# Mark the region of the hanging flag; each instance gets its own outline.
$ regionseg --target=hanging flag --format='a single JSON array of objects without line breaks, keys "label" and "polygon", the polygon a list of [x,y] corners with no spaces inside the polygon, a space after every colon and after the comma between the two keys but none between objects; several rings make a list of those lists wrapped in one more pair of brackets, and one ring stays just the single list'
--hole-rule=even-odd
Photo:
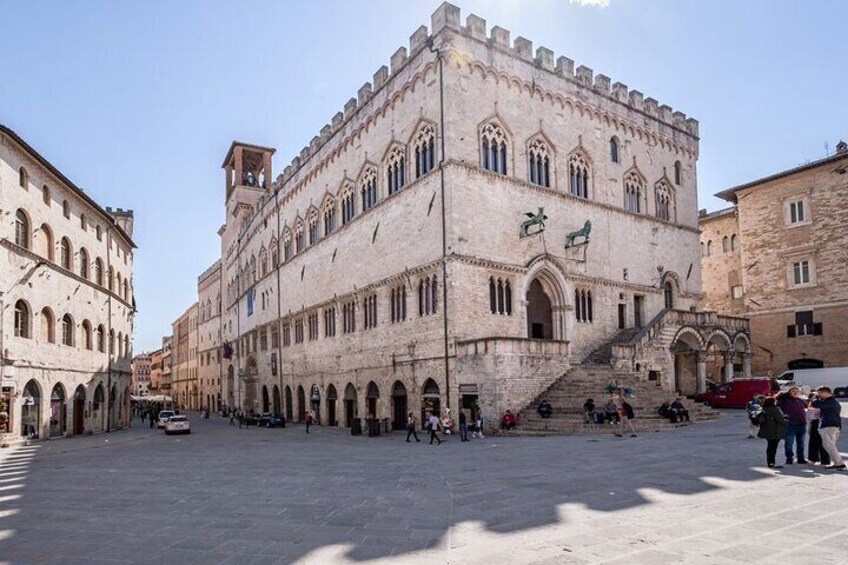
[{"label": "hanging flag", "polygon": [[225,342],[222,346],[222,355],[224,359],[230,359],[232,358],[233,350],[229,343]]}]

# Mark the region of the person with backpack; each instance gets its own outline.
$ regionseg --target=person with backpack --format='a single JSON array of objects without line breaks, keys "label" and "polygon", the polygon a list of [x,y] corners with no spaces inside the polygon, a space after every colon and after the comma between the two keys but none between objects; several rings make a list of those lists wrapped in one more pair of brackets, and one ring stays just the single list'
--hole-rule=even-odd
[{"label": "person with backpack", "polygon": [[757,395],[747,402],[746,409],[748,416],[748,438],[753,439],[757,438],[757,434],[759,430],[758,419],[759,415],[762,411],[762,403],[765,397],[762,395]]},{"label": "person with backpack", "polygon": [[767,448],[766,453],[767,465],[770,468],[780,469],[784,467],[776,464],[775,459],[780,440],[785,440],[786,434],[786,420],[784,414],[777,405],[777,400],[773,397],[766,397],[763,402],[763,411],[758,415],[757,421],[759,426],[758,437],[767,440]]},{"label": "person with backpack", "polygon": [[618,398],[618,413],[620,421],[619,428],[615,435],[617,437],[623,437],[626,428],[631,431],[630,437],[636,438],[637,435],[634,427],[632,421],[635,417],[634,411],[631,405],[627,401],[622,398]]},{"label": "person with backpack", "polygon": [[416,433],[415,426],[416,421],[413,412],[409,412],[406,422],[406,426],[407,432],[406,442],[410,442],[410,436],[414,437],[416,442],[421,442]]}]

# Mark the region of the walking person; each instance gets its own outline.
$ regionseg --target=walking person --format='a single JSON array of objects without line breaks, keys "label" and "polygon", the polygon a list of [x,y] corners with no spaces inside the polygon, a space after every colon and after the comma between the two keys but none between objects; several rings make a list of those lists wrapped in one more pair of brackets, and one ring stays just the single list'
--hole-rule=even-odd
[{"label": "walking person", "polygon": [[627,401],[622,398],[618,398],[618,414],[620,421],[618,430],[615,434],[616,437],[622,437],[626,429],[629,429],[631,437],[635,438],[637,435],[634,427],[632,421],[635,417],[634,411],[631,405]]},{"label": "walking person", "polygon": [[305,418],[306,432],[308,435],[310,427],[312,425],[313,419],[312,411],[307,411]]},{"label": "walking person", "polygon": [[406,422],[406,426],[407,432],[406,442],[410,442],[410,436],[414,437],[416,442],[420,442],[415,429],[416,421],[413,412],[409,412]]},{"label": "walking person", "polygon": [[767,448],[766,452],[767,464],[769,468],[780,469],[784,467],[776,464],[775,460],[780,440],[786,440],[786,421],[783,413],[777,405],[777,400],[773,397],[766,397],[763,402],[763,409],[759,417],[759,426],[758,437],[762,438],[767,440]]},{"label": "walking person", "polygon": [[459,415],[459,428],[461,440],[463,442],[469,441],[468,436],[468,429],[466,416],[464,410],[460,410]]},{"label": "walking person", "polygon": [[830,458],[823,445],[819,429],[821,413],[821,400],[814,394],[810,395],[808,402],[807,413],[807,417],[809,424],[809,432],[807,462],[811,464],[819,464],[825,466],[830,464]]},{"label": "walking person", "polygon": [[430,439],[430,444],[432,445],[434,440],[436,440],[439,446],[442,442],[441,439],[438,437],[437,432],[441,425],[440,419],[436,414],[430,413],[428,420],[429,425]]},{"label": "walking person", "polygon": [[829,469],[845,470],[846,466],[837,446],[837,442],[841,431],[841,405],[832,394],[832,390],[828,387],[819,387],[816,392],[820,400],[820,407],[821,413],[820,417],[819,432],[821,436],[823,446],[833,462],[825,467]]},{"label": "walking person", "polygon": [[231,426],[235,426],[235,413],[232,411],[230,411],[230,415],[229,424]]},{"label": "walking person", "polygon": [[799,398],[800,389],[796,387],[791,387],[788,392],[780,393],[776,396],[777,405],[786,417],[787,421],[784,447],[787,465],[794,464],[797,451],[797,462],[805,465],[805,438],[807,430],[806,411],[806,404]]}]

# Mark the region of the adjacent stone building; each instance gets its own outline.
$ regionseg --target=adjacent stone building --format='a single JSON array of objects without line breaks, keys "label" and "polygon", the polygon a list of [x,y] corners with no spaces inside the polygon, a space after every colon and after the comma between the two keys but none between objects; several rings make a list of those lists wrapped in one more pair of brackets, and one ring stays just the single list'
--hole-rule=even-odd
[{"label": "adjacent stone building", "polygon": [[132,374],[132,383],[131,394],[135,396],[148,396],[151,384],[151,376],[152,358],[151,354],[144,353],[134,357],[131,364]]},{"label": "adjacent stone building", "polygon": [[221,346],[221,313],[222,303],[221,292],[220,261],[217,261],[198,278],[198,315],[197,346],[198,368],[197,381],[200,407],[212,410],[217,410],[221,408],[221,385],[222,381]]},{"label": "adjacent stone building", "polygon": [[[461,26],[459,8],[445,3],[433,14],[431,31],[423,26],[377,71],[277,177],[272,174],[273,149],[234,141],[224,160],[226,222],[219,231],[222,249],[219,270],[200,277],[221,277],[221,398],[225,405],[264,412],[281,409],[289,419],[301,420],[310,408],[324,425],[352,426],[360,418],[377,418],[390,427],[402,426],[407,414],[478,405],[491,426],[505,409],[521,410],[578,364],[598,366],[689,394],[705,387],[705,355],[711,347],[726,352],[732,363],[748,354],[747,321],[696,311],[701,295],[696,174],[699,123],[643,94],[547,50],[496,26],[488,32],[485,20],[471,14]],[[211,286],[201,290],[215,305]]]},{"label": "adjacent stone building", "polygon": [[178,406],[192,410],[200,409],[200,393],[198,383],[198,361],[197,357],[198,345],[198,303],[193,303],[172,325],[173,334],[171,340],[172,346],[171,395]]},{"label": "adjacent stone building", "polygon": [[705,305],[709,309],[750,318],[754,355],[752,364],[755,374],[776,374],[791,368],[830,366],[848,366],[848,266],[848,164],[848,144],[840,142],[834,155],[722,191],[718,196],[734,204],[730,209],[702,215],[700,219]]},{"label": "adjacent stone building", "polygon": [[5,420],[4,431],[14,436],[37,435],[44,438],[111,430],[128,424],[129,418],[134,301],[132,284],[133,250],[133,211],[103,208],[7,126],[0,126],[0,278],[0,370]]}]

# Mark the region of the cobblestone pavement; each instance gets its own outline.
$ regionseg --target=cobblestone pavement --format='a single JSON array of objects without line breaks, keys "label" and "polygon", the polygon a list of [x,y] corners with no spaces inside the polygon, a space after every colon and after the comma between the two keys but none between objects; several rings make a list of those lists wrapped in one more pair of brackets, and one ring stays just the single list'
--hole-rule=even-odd
[{"label": "cobblestone pavement", "polygon": [[743,413],[731,412],[719,421],[635,438],[589,437],[484,438],[461,444],[455,436],[440,446],[405,442],[402,434],[378,438],[353,437],[341,430],[315,428],[307,436],[303,427],[239,430],[220,417],[205,422],[193,417],[195,432],[189,436],[175,437],[137,425],[132,430],[0,450],[0,559],[16,563],[236,563],[241,564],[371,562],[392,563],[624,563],[633,564],[700,563],[714,565],[767,561],[785,563],[846,563],[848,545],[848,474],[795,465],[776,472],[764,467],[765,443],[747,438]]}]

